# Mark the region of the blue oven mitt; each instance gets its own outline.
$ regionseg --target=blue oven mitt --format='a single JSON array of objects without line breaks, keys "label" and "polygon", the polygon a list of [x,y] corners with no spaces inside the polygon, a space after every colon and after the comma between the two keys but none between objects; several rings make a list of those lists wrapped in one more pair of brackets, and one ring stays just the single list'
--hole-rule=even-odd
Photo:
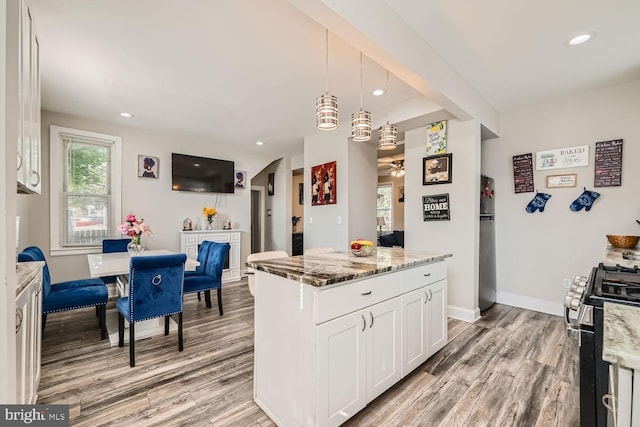
[{"label": "blue oven mitt", "polygon": [[570,206],[571,211],[579,211],[584,207],[586,211],[590,211],[591,208],[596,199],[600,196],[600,193],[593,191],[586,190],[584,187],[584,191]]},{"label": "blue oven mitt", "polygon": [[546,193],[537,193],[533,199],[529,203],[525,208],[528,213],[533,213],[537,210],[543,213],[547,201],[551,198],[551,195]]}]

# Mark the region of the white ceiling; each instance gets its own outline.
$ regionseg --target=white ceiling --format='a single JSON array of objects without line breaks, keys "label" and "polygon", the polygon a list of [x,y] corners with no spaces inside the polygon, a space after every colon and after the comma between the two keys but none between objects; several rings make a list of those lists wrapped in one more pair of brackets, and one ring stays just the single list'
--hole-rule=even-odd
[{"label": "white ceiling", "polygon": [[[263,149],[284,154],[301,153],[303,137],[315,132],[314,99],[325,91],[325,26],[346,25],[317,16],[311,19],[291,4],[326,2],[315,0],[30,0],[41,38],[42,109],[160,131],[192,132],[206,136],[216,143],[239,144],[256,150],[255,141],[266,141]],[[505,111],[539,99],[640,78],[640,0],[540,0],[533,2],[498,0],[471,2],[464,0],[348,0],[355,5],[382,4],[393,11],[493,107]],[[329,90],[339,98],[341,127],[349,127],[350,114],[360,107],[360,74],[358,41],[345,42],[332,33],[329,42]],[[380,65],[364,56],[364,107],[374,113],[374,124],[379,126],[398,105],[425,100],[414,81],[410,85],[392,75],[389,84],[389,97],[371,97],[371,89],[385,86],[387,64]],[[585,30],[598,31],[593,42],[571,49],[562,44],[571,35]],[[133,119],[120,118],[122,110],[135,114]]]}]

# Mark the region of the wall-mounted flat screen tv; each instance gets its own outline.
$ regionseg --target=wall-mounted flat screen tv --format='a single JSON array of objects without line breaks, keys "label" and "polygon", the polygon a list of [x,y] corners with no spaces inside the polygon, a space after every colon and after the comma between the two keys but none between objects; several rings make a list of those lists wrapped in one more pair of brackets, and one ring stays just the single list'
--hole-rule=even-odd
[{"label": "wall-mounted flat screen tv", "polygon": [[232,161],[193,156],[182,154],[172,153],[172,190],[177,191],[207,192],[224,193],[234,193],[234,162]]}]

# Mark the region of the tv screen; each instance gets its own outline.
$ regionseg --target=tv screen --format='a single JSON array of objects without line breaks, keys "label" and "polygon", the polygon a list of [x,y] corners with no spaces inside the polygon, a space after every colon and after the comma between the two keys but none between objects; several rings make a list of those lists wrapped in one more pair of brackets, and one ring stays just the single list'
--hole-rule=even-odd
[{"label": "tv screen", "polygon": [[222,193],[234,193],[234,162],[230,161],[172,153],[172,190],[177,191],[209,192]]}]

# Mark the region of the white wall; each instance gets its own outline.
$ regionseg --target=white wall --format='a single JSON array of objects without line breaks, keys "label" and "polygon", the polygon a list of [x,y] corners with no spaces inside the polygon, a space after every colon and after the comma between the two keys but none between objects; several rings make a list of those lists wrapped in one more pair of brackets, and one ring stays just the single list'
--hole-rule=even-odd
[{"label": "white wall", "polygon": [[[499,300],[510,304],[557,314],[563,313],[561,304],[566,291],[562,286],[563,278],[589,274],[591,268],[601,262],[607,245],[605,234],[621,234],[640,235],[640,228],[634,219],[640,219],[639,185],[640,179],[640,128],[637,121],[640,116],[640,81],[544,102],[501,115],[501,138],[482,142],[482,172],[495,178],[496,210],[497,282]],[[590,145],[590,159],[587,167],[539,171],[534,170],[535,188],[552,195],[543,213],[526,214],[525,207],[536,193],[514,194],[512,156],[520,154],[580,145]],[[594,142],[624,138],[622,187],[594,188]],[[570,204],[583,192],[583,186],[601,193],[590,212],[574,212],[569,209]],[[578,173],[577,188],[545,189],[545,176],[564,173]]]},{"label": "white wall", "polygon": [[[346,250],[348,242],[348,202],[349,198],[348,177],[348,153],[347,146],[350,130],[344,124],[336,130],[320,132],[304,138],[304,168],[305,180],[311,181],[311,167],[329,162],[336,161],[337,203],[332,205],[311,206],[311,192],[309,184],[305,186],[304,203],[304,217],[305,223],[304,248],[323,247],[331,247],[337,250]],[[337,224],[338,217],[342,218],[342,224]]]},{"label": "white wall", "polygon": [[[247,177],[253,176],[273,160],[264,155],[248,152],[226,144],[210,141],[200,136],[181,132],[170,133],[142,130],[123,125],[103,123],[67,115],[43,111],[42,116],[42,171],[43,175],[42,196],[18,195],[18,213],[21,217],[20,249],[32,245],[41,246],[47,255],[53,282],[89,277],[86,256],[49,256],[49,201],[50,197],[49,180],[49,126],[53,124],[61,126],[120,136],[123,138],[122,181],[122,219],[130,211],[143,218],[153,231],[152,237],[143,238],[143,244],[150,249],[160,248],[178,251],[180,246],[179,232],[186,217],[197,219],[203,224],[202,207],[215,207],[219,210],[218,223],[220,228],[227,217],[231,219],[233,229],[242,229],[242,260],[250,253],[250,190],[239,190],[233,194],[225,194],[178,192],[171,190],[171,153],[175,152],[235,161],[235,169],[247,171]],[[137,158],[139,154],[159,156],[159,179],[154,180],[137,177]],[[247,189],[252,184],[247,181]],[[118,232],[113,229],[115,238]]]},{"label": "white wall", "polygon": [[[264,232],[265,239],[264,244],[264,251],[281,250],[291,254],[291,218],[292,206],[286,201],[291,200],[291,178],[290,159],[286,157],[273,162],[264,168],[260,173],[256,175],[252,181],[253,185],[261,186],[265,188],[265,212],[263,212],[265,229]],[[268,175],[274,172],[274,195],[268,196]],[[267,216],[267,211],[271,211],[271,215]]]},{"label": "white wall", "polygon": [[[464,121],[448,120],[448,129],[447,153],[452,153],[452,183],[423,186],[422,170],[425,153],[426,127],[405,132],[405,248],[417,250],[433,250],[453,253],[453,257],[448,259],[448,294],[449,316],[472,322],[478,317],[478,263],[480,160],[480,124],[474,120]],[[422,196],[449,193],[451,221],[423,221]],[[439,117],[434,117],[433,121],[438,121]]]},{"label": "white wall", "polygon": [[[358,142],[347,140],[348,156],[348,215],[342,219],[348,222],[349,227],[348,234],[349,242],[361,238],[375,242],[377,235],[376,231],[377,221],[376,217],[377,185],[377,150],[375,144]],[[349,250],[348,242],[344,242],[344,246],[337,247],[338,250]]]}]

